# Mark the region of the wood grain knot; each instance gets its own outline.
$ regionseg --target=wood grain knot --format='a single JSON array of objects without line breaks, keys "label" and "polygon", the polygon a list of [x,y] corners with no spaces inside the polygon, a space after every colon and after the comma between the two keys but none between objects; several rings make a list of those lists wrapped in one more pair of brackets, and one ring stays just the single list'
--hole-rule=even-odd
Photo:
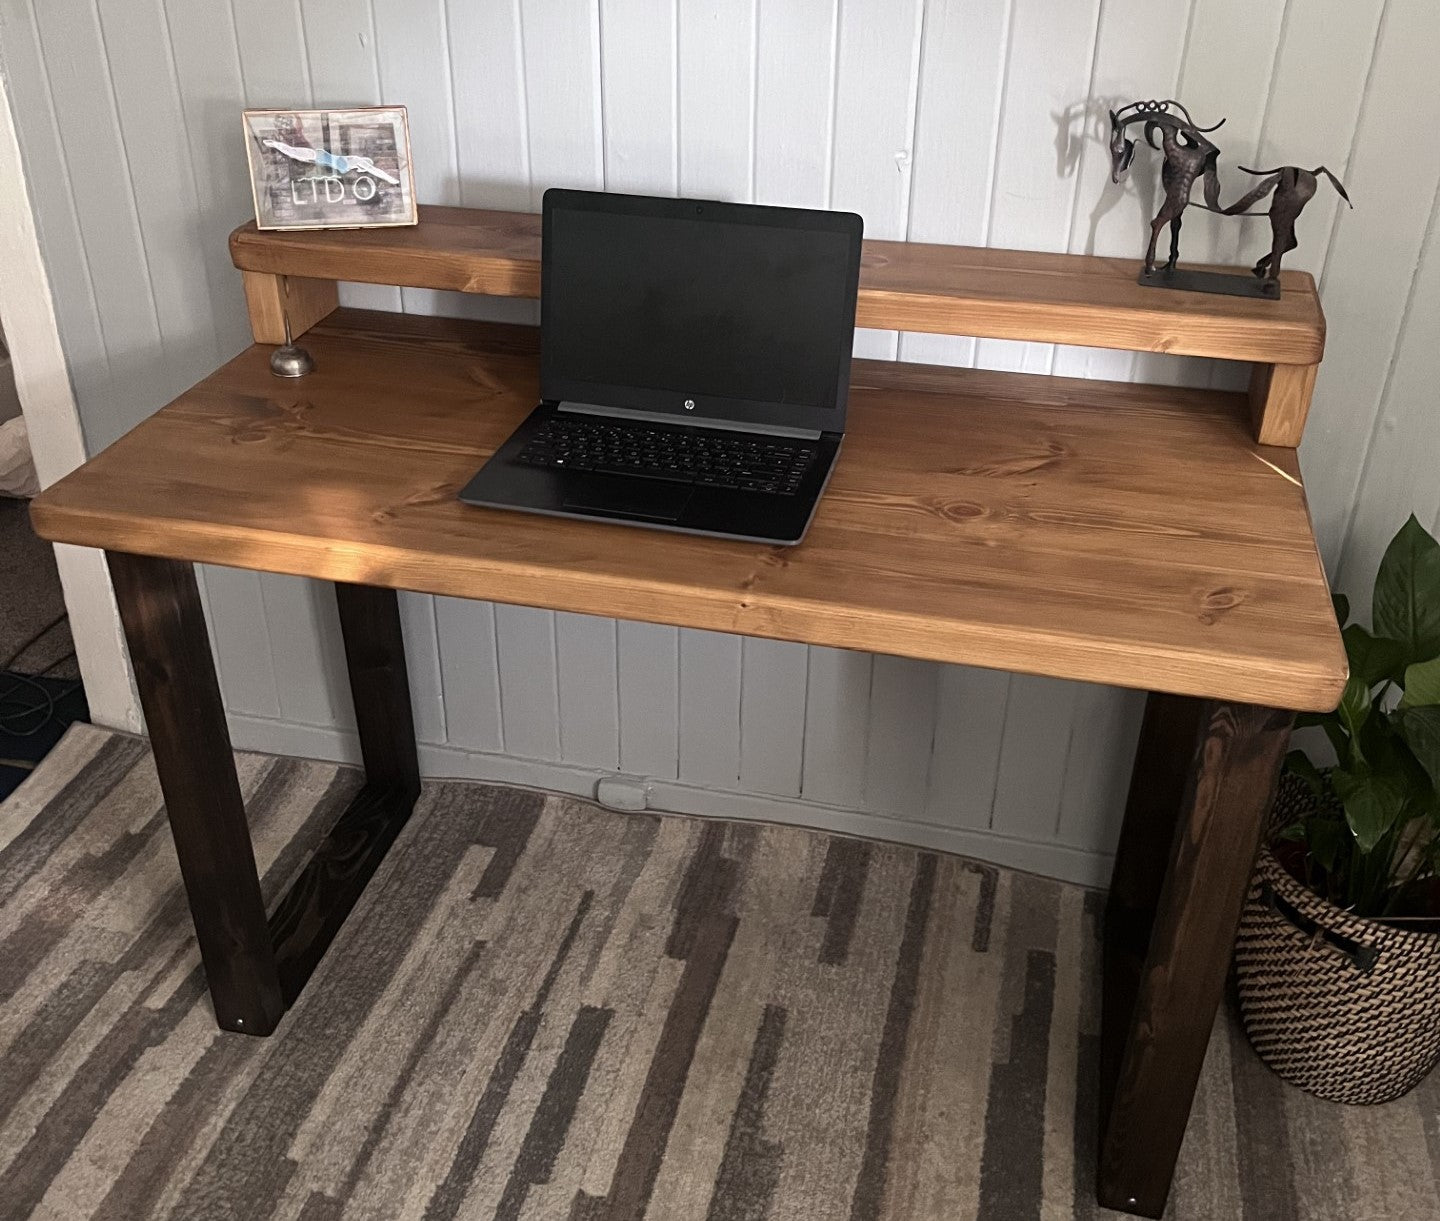
[{"label": "wood grain knot", "polygon": [[1200,600],[1200,608],[1199,621],[1207,626],[1215,623],[1220,616],[1239,606],[1246,600],[1246,594],[1226,586],[1203,594]]},{"label": "wood grain knot", "polygon": [[1055,441],[1045,441],[1037,450],[998,457],[964,466],[945,468],[945,473],[966,476],[993,478],[1002,478],[1031,473],[1055,465],[1070,455],[1067,447]]},{"label": "wood grain knot", "polygon": [[465,370],[468,380],[488,391],[488,398],[507,393],[510,389],[508,385],[479,362],[469,362]]},{"label": "wood grain knot", "polygon": [[278,439],[287,444],[296,435],[308,431],[309,427],[304,415],[313,410],[313,404],[308,401],[288,402],[250,397],[246,399],[246,407],[254,413],[240,417],[231,423],[229,437],[231,444],[246,445],[270,442]]},{"label": "wood grain knot", "polygon": [[923,497],[920,502],[928,511],[945,520],[957,523],[964,523],[987,515],[987,510],[983,505],[976,502],[938,497]]},{"label": "wood grain knot", "polygon": [[402,510],[430,504],[448,503],[453,500],[458,490],[457,484],[446,482],[434,484],[425,489],[417,490],[399,501],[376,510],[369,515],[374,523],[381,524],[396,520]]}]

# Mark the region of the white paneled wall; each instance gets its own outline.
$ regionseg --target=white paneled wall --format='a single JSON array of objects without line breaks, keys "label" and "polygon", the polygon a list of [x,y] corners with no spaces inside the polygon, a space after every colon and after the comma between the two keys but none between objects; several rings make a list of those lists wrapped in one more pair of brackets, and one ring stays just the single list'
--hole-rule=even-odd
[{"label": "white paneled wall", "polygon": [[[1430,61],[1440,36],[1435,0],[356,0],[0,0],[0,44],[71,372],[91,449],[99,449],[247,342],[243,302],[224,239],[250,208],[237,114],[244,105],[406,103],[422,202],[532,209],[552,184],[856,209],[872,236],[1137,256],[1156,197],[1154,157],[1145,149],[1126,188],[1109,184],[1106,109],[1139,96],[1181,96],[1202,123],[1220,119],[1227,195],[1241,189],[1240,165],[1327,164],[1350,184],[1354,213],[1323,190],[1304,219],[1296,263],[1320,277],[1332,335],[1303,456],[1325,557],[1343,587],[1365,588],[1386,539],[1411,508],[1430,524],[1440,515],[1440,258],[1435,239],[1440,101]],[[587,791],[601,771],[650,777],[656,807],[797,821],[946,847],[1065,877],[1101,880],[1117,827],[1142,698],[1078,684],[538,610],[405,595],[401,605],[426,768]],[[203,579],[223,684],[239,744],[330,755],[354,749],[328,590],[300,580],[207,568]],[[1247,371],[1218,362],[963,338],[861,332],[861,354],[1079,376],[1240,386]],[[351,305],[535,321],[535,304],[347,285]],[[1189,259],[1254,259],[1264,225],[1192,214],[1182,248]]]}]

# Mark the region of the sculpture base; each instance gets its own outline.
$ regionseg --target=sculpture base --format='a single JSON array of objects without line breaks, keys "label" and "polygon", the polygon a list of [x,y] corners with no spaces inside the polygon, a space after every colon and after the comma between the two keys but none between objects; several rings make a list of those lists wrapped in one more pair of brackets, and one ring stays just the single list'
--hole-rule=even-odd
[{"label": "sculpture base", "polygon": [[1142,286],[1262,299],[1278,300],[1281,294],[1279,281],[1263,279],[1252,274],[1234,274],[1179,268],[1168,272],[1158,268],[1153,272],[1147,273],[1142,269],[1137,282]]}]

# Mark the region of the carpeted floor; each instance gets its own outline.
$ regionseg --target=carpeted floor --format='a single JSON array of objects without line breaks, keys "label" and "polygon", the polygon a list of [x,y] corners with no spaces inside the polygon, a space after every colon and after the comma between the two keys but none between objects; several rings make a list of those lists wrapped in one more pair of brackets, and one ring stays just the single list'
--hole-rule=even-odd
[{"label": "carpeted floor", "polygon": [[28,675],[45,674],[55,678],[72,679],[79,678],[53,547],[36,536],[30,526],[27,501],[0,496],[0,670],[13,669]]},{"label": "carpeted floor", "polygon": [[[297,1006],[268,1041],[217,1033],[202,984],[153,770],[142,742],[78,725],[0,813],[0,1216],[65,1218],[519,1218],[748,1220],[1092,1218],[1098,895],[941,855],[789,829],[615,813],[530,791],[457,783],[429,784],[414,817]],[[1226,1021],[1215,1034],[1172,1199],[1175,1218],[1423,1218],[1440,1216],[1437,1082],[1390,1107],[1354,1111],[1317,1102],[1274,1079]],[[329,766],[240,757],[267,893],[274,896],[357,784],[354,774]]]}]

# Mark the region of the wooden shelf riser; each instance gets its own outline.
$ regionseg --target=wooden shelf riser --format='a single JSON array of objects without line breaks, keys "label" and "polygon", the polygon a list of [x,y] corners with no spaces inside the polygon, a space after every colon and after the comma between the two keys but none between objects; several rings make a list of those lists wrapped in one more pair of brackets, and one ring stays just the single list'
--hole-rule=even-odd
[{"label": "wooden shelf riser", "polygon": [[[1266,444],[1295,447],[1303,431],[1317,365],[1323,354],[1325,327],[1313,277],[1296,270],[1282,273],[1283,296],[1275,301],[1163,291],[1136,285],[1134,261],[1087,256],[865,240],[857,304],[857,326],[877,329],[1086,346],[1252,362],[1257,367],[1251,393],[1256,438]],[[284,282],[288,279],[292,334],[300,335],[336,308],[335,281],[350,281],[536,300],[541,288],[540,217],[531,214],[422,206],[420,224],[410,229],[266,232],[244,225],[231,236],[232,259],[244,272],[256,342],[283,342]]]}]

